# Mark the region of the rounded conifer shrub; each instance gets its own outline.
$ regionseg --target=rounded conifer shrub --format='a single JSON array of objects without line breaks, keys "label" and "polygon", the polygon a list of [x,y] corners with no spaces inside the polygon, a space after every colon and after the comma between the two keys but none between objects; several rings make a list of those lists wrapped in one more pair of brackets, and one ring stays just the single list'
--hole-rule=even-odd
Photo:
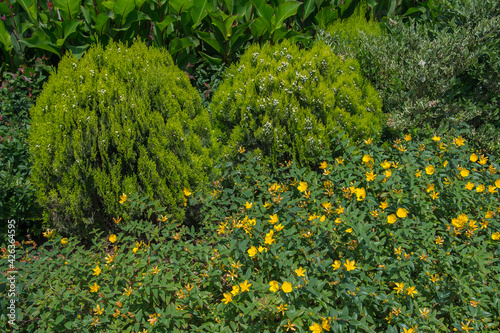
[{"label": "rounded conifer shrub", "polygon": [[33,161],[32,178],[39,191],[39,201],[45,209],[46,220],[62,232],[83,232],[88,225],[110,227],[113,223],[112,217],[121,217],[120,196],[138,193],[141,197],[148,195],[150,201],[159,200],[159,204],[168,208],[169,213],[180,219],[184,216],[184,188],[190,191],[199,190],[209,181],[215,149],[208,113],[185,73],[175,66],[170,55],[165,51],[147,48],[143,42],[137,42],[130,47],[116,43],[109,44],[105,49],[101,46],[94,46],[79,60],[68,55],[60,62],[57,73],[50,77],[31,112],[32,124],[30,135],[30,149]]},{"label": "rounded conifer shrub", "polygon": [[266,163],[272,167],[292,158],[304,166],[316,163],[320,155],[331,150],[331,140],[338,136],[339,132],[346,131],[353,140],[377,136],[382,129],[383,119],[380,97],[367,80],[361,75],[358,62],[354,59],[337,57],[331,49],[323,43],[317,43],[309,50],[301,49],[287,40],[278,45],[251,46],[242,57],[239,63],[231,66],[225,74],[223,81],[214,95],[209,108],[218,139],[226,145],[226,154],[234,153],[240,147],[247,149],[260,151]]}]

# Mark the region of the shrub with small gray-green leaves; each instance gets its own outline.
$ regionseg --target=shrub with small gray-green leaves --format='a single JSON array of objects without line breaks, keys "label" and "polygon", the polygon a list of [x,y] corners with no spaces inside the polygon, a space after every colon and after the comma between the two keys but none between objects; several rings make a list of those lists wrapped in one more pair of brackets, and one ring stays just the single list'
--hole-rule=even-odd
[{"label": "shrub with small gray-green leaves", "polygon": [[287,40],[278,45],[252,46],[243,54],[240,63],[230,66],[209,107],[218,139],[227,144],[227,154],[234,153],[239,146],[252,150],[260,150],[266,164],[276,168],[276,164],[293,158],[302,166],[316,163],[317,156],[332,149],[330,142],[343,128],[353,140],[377,136],[384,122],[381,110],[381,101],[376,91],[361,74],[358,63],[355,59],[339,58],[325,43],[317,43],[309,50],[301,49]]},{"label": "shrub with small gray-green leaves", "polygon": [[165,51],[147,48],[144,43],[138,42],[129,48],[122,44],[111,43],[105,50],[100,46],[94,46],[80,60],[67,56],[61,61],[56,75],[51,76],[31,113],[32,117],[32,129],[30,135],[31,153],[33,157],[33,181],[39,189],[39,201],[46,210],[45,219],[63,232],[83,232],[89,224],[108,227],[113,225],[112,217],[120,215],[122,211],[118,196],[137,192],[141,195],[149,195],[150,200],[156,200],[180,220],[184,215],[184,197],[183,189],[198,190],[208,181],[212,166],[213,143],[208,113],[202,106],[200,98],[184,73],[174,65],[171,56]]}]

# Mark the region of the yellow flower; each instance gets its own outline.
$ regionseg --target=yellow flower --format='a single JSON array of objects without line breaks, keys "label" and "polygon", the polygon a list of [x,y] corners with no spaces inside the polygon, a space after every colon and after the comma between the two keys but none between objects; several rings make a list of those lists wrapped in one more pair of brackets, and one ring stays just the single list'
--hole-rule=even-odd
[{"label": "yellow flower", "polygon": [[465,186],[466,189],[468,190],[472,190],[474,187],[475,186],[474,183],[468,182]]},{"label": "yellow flower", "polygon": [[348,233],[352,233],[353,232],[353,228],[350,228],[345,231]]},{"label": "yellow flower", "polygon": [[500,240],[500,232],[496,232],[494,233],[493,233],[491,237],[493,241],[494,240]]},{"label": "yellow flower", "polygon": [[481,184],[476,187],[476,191],[480,193],[484,191],[485,190],[485,186]]},{"label": "yellow flower", "polygon": [[463,177],[467,177],[469,174],[470,173],[469,170],[468,170],[464,168],[460,171],[460,175]]},{"label": "yellow flower", "polygon": [[471,155],[470,156],[470,161],[472,162],[476,162],[478,160],[478,156],[474,153]]},{"label": "yellow flower", "polygon": [[405,141],[411,141],[412,139],[411,134],[407,134],[406,136],[405,134]]},{"label": "yellow flower", "polygon": [[301,267],[300,267],[294,271],[296,272],[296,273],[298,277],[305,276],[305,271],[306,273],[305,269],[304,269]]},{"label": "yellow flower", "polygon": [[95,281],[94,285],[90,285],[90,291],[93,292],[97,292],[99,290],[100,286],[99,287]]},{"label": "yellow flower", "polygon": [[384,169],[386,169],[390,168],[391,164],[391,163],[386,160],[380,164]]},{"label": "yellow flower", "polygon": [[329,331],[331,327],[331,326],[327,318],[322,318],[322,328],[326,330],[327,331]]},{"label": "yellow flower", "polygon": [[265,252],[267,252],[267,248],[260,246],[259,245],[258,252],[261,253],[265,250]]},{"label": "yellow flower", "polygon": [[248,209],[250,209],[252,207],[253,203],[249,203],[248,200],[245,204],[245,208]]},{"label": "yellow flower", "polygon": [[417,170],[417,173],[416,171],[415,176],[416,178],[421,177],[421,173],[422,171]]},{"label": "yellow flower", "polygon": [[116,242],[117,238],[118,237],[114,234],[113,234],[109,236],[108,240],[112,243]]},{"label": "yellow flower", "polygon": [[265,239],[265,244],[267,244],[271,245],[275,240],[273,238],[274,232],[272,229],[269,231],[270,232],[266,234]]},{"label": "yellow flower", "polygon": [[344,266],[345,266],[347,271],[350,271],[356,269],[355,262],[355,260],[351,261],[347,259],[346,262],[345,264],[344,262]]},{"label": "yellow flower", "polygon": [[96,316],[97,315],[102,315],[104,309],[101,309],[99,304],[98,306],[97,304],[97,307],[93,309]]},{"label": "yellow flower", "polygon": [[488,210],[485,214],[485,218],[492,218],[494,214],[494,212],[490,210]]},{"label": "yellow flower", "polygon": [[432,175],[435,171],[434,166],[432,165],[428,165],[425,169],[427,174]]},{"label": "yellow flower", "polygon": [[64,245],[66,245],[68,242],[68,238],[62,238],[61,240],[61,244]]},{"label": "yellow flower", "polygon": [[370,173],[367,172],[366,174],[366,178],[368,182],[374,181],[376,178],[376,174],[373,173],[373,171],[368,172]]},{"label": "yellow flower", "polygon": [[387,201],[383,201],[383,203],[382,201],[379,207],[383,210],[385,210],[388,206],[388,205]]},{"label": "yellow flower", "polygon": [[433,141],[438,142],[442,139],[438,136],[434,136],[432,139]]},{"label": "yellow flower", "polygon": [[487,163],[488,161],[488,157],[487,157],[483,155],[482,154],[478,162],[481,165],[483,165]]},{"label": "yellow flower", "polygon": [[278,282],[273,280],[269,283],[270,287],[269,290],[273,292],[275,292],[279,290],[279,284]]},{"label": "yellow flower", "polygon": [[495,182],[495,186],[498,188],[500,188],[500,178],[498,179],[496,179]]},{"label": "yellow flower", "polygon": [[47,238],[50,238],[52,235],[54,231],[54,229],[47,229],[47,231],[42,233],[43,236]]},{"label": "yellow flower", "polygon": [[311,333],[320,333],[324,330],[323,329],[321,325],[317,323],[313,323],[313,325],[308,328],[313,332]]},{"label": "yellow flower", "polygon": [[334,270],[338,270],[341,266],[341,261],[339,260],[335,260],[333,264],[330,266],[332,266]]},{"label": "yellow flower", "polygon": [[392,170],[386,170],[384,173],[385,177],[388,178],[392,176]]},{"label": "yellow flower", "polygon": [[124,289],[124,295],[130,296],[131,295],[133,291],[131,287],[127,288],[129,289],[125,288]]},{"label": "yellow flower", "polygon": [[232,302],[232,294],[230,293],[223,293],[224,297],[221,302],[224,302],[224,304],[229,304],[227,303]]},{"label": "yellow flower", "polygon": [[457,136],[457,138],[453,140],[453,142],[456,146],[460,146],[464,145],[465,141],[460,135],[458,138]]},{"label": "yellow flower", "polygon": [[289,309],[287,307],[286,303],[284,306],[283,303],[280,303],[279,307],[278,305],[277,308],[277,312],[281,312],[284,317],[284,312]]},{"label": "yellow flower", "polygon": [[256,255],[258,250],[257,249],[255,246],[252,246],[251,248],[247,250],[248,253],[251,258],[255,256]]},{"label": "yellow flower", "polygon": [[399,283],[396,282],[395,285],[396,283],[396,287],[392,288],[397,291],[397,294],[400,294],[398,293],[403,292],[404,288],[404,284],[403,282]]},{"label": "yellow flower", "polygon": [[468,333],[469,330],[473,330],[473,328],[471,327],[469,327],[470,320],[469,322],[468,320],[467,324],[465,324],[462,322],[461,321],[462,329],[462,330],[466,331]]},{"label": "yellow flower", "polygon": [[243,153],[245,152],[245,148],[243,147],[239,147],[238,152],[242,154]]},{"label": "yellow flower", "polygon": [[360,188],[356,188],[355,191],[355,192],[357,196],[357,201],[362,201],[366,196],[366,192],[364,187]]},{"label": "yellow flower", "polygon": [[402,208],[398,208],[397,212],[396,213],[397,217],[401,218],[405,218],[407,215],[408,211],[406,209]]},{"label": "yellow flower", "polygon": [[364,142],[366,145],[370,145],[372,143],[373,139],[374,138],[370,138],[366,140],[364,140]]},{"label": "yellow flower", "polygon": [[233,286],[232,289],[231,293],[233,296],[237,296],[235,295],[239,294],[240,290],[240,287],[237,285]]},{"label": "yellow flower", "polygon": [[[120,217],[119,216],[116,220],[113,216],[113,220],[115,224],[119,224],[121,222],[122,218]],[[167,219],[165,218],[166,219],[162,221],[164,221]]]},{"label": "yellow flower", "polygon": [[387,217],[387,222],[390,224],[394,224],[397,220],[397,218],[395,214],[392,214]]},{"label": "yellow flower", "polygon": [[489,185],[488,188],[488,192],[492,194],[496,193],[498,192],[496,187],[491,185]]},{"label": "yellow flower", "polygon": [[448,161],[446,161],[443,163],[443,167],[446,167],[448,165]]},{"label": "yellow flower", "polygon": [[126,202],[128,197],[127,196],[124,192],[122,195],[122,196],[119,197],[120,199],[119,203],[122,204]]},{"label": "yellow flower", "polygon": [[297,188],[300,192],[304,192],[307,191],[308,186],[306,182],[300,182],[298,187]]},{"label": "yellow flower", "polygon": [[321,163],[319,168],[322,169],[326,169],[328,167],[328,163],[325,161]]},{"label": "yellow flower", "polygon": [[280,224],[279,224],[275,226],[274,225],[274,229],[279,232],[280,231],[285,227]]},{"label": "yellow flower", "polygon": [[162,269],[158,269],[158,266],[156,266],[152,268],[152,274],[158,274],[161,270]]},{"label": "yellow flower", "polygon": [[183,192],[185,196],[189,196],[193,193],[185,187],[184,186],[183,191]]},{"label": "yellow flower", "polygon": [[430,310],[426,308],[422,308],[424,309],[419,309],[421,316],[425,318],[428,318],[430,313]]},{"label": "yellow flower", "polygon": [[278,218],[277,214],[273,214],[275,215],[270,215],[270,220],[268,221],[272,224],[274,224],[278,222]]},{"label": "yellow flower", "polygon": [[101,270],[99,266],[100,265],[95,265],[97,266],[93,269],[94,273],[92,275],[100,276],[99,275],[101,272]]},{"label": "yellow flower", "polygon": [[407,329],[406,327],[403,327],[404,333],[414,333],[414,329],[412,328]]},{"label": "yellow flower", "polygon": [[283,283],[283,284],[281,288],[282,288],[283,292],[288,293],[292,292],[293,288],[291,283],[286,281],[284,282]]},{"label": "yellow flower", "polygon": [[239,284],[241,291],[242,292],[249,291],[249,287],[253,286],[252,285],[251,283],[250,285],[246,279],[245,281]]},{"label": "yellow flower", "polygon": [[430,195],[433,200],[434,200],[440,197],[438,196],[439,194],[439,193],[434,191],[430,194]]},{"label": "yellow flower", "polygon": [[338,165],[343,164],[344,160],[342,157],[338,157],[340,158],[336,158],[336,161]]},{"label": "yellow flower", "polygon": [[410,294],[413,299],[414,295],[414,294],[417,294],[417,291],[414,289],[417,287],[413,286],[411,287],[410,287],[406,289],[406,292],[409,296]]}]

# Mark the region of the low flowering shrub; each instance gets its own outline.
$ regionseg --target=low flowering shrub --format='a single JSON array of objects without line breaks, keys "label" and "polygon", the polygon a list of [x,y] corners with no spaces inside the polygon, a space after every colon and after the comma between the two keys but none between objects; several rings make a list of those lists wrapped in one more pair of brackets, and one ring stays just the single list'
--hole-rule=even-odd
[{"label": "low flowering shrub", "polygon": [[329,141],[342,130],[354,140],[378,135],[384,122],[381,110],[382,104],[377,92],[361,74],[359,64],[353,59],[338,57],[325,43],[317,43],[308,50],[302,49],[287,40],[278,45],[254,46],[248,48],[238,64],[232,66],[225,72],[223,80],[214,95],[209,108],[218,139],[229,147],[225,153],[232,157],[240,146],[244,146],[248,150],[258,150],[262,152],[263,162],[272,167],[293,157],[302,167],[317,163],[317,156],[323,151],[333,151]]},{"label": "low flowering shrub", "polygon": [[[40,249],[26,243],[18,247],[20,298],[18,323],[25,332],[78,330],[84,332],[112,331],[131,332],[270,332],[285,331],[308,332],[365,332],[493,331],[499,328],[499,303],[500,179],[496,158],[470,150],[461,133],[419,138],[418,132],[396,139],[391,148],[383,149],[368,139],[357,148],[349,145],[341,132],[335,142],[343,147],[341,156],[325,155],[318,167],[322,172],[308,171],[292,161],[277,166],[275,175],[265,177],[257,169],[258,161],[247,152],[238,153],[240,168],[234,170],[226,166],[211,195],[193,193],[187,204],[204,203],[204,225],[198,232],[175,223],[173,215],[154,210],[161,224],[155,227],[144,221],[115,222],[121,231],[111,234],[96,233],[94,246],[85,250],[76,237],[62,239],[47,231],[48,241]],[[126,201],[145,210],[154,209],[142,199],[131,197]],[[6,318],[1,315],[2,327],[6,327]],[[7,281],[2,277],[0,287]]]},{"label": "low flowering shrub", "polygon": [[149,48],[142,42],[137,42],[129,47],[119,43],[111,43],[104,49],[100,46],[94,46],[79,60],[70,56],[65,57],[59,65],[58,72],[50,77],[31,112],[30,151],[33,158],[32,180],[38,189],[38,200],[45,210],[45,220],[58,228],[60,232],[86,234],[89,226],[112,228],[111,218],[121,214],[121,204],[114,199],[122,194],[129,195],[136,192],[149,196],[181,219],[184,214],[182,189],[201,189],[209,180],[215,151],[209,116],[196,91],[190,84],[187,75],[174,65],[172,58],[166,51]]}]

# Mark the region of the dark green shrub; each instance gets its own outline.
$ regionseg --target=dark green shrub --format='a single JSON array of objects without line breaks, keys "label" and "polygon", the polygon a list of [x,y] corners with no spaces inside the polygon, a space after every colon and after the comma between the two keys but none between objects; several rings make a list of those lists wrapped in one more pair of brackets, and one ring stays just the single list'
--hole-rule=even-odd
[{"label": "dark green shrub", "polygon": [[[20,67],[16,73],[5,72],[1,73],[0,94],[0,220],[16,219],[16,235],[23,235],[30,233],[41,234],[42,213],[40,207],[37,203],[35,189],[29,178],[31,171],[31,163],[29,159],[29,147],[27,139],[30,125],[29,110],[34,103],[46,78],[42,61],[36,61],[35,68],[28,69]],[[7,235],[7,223],[1,225],[6,228],[2,234]]]},{"label": "dark green shrub", "polygon": [[172,57],[165,51],[148,49],[144,43],[136,43],[129,48],[121,44],[111,43],[105,50],[100,46],[93,46],[80,61],[67,55],[61,62],[56,75],[51,76],[32,111],[32,129],[30,137],[30,147],[33,157],[33,180],[39,189],[39,201],[47,211],[46,218],[63,232],[83,231],[83,227],[90,224],[109,227],[112,218],[120,214],[119,195],[137,192],[158,201],[180,220],[183,216],[184,188],[194,191],[202,188],[208,179],[212,166],[213,143],[208,113],[202,106],[196,90],[192,87],[186,74],[173,65]]},{"label": "dark green shrub", "polygon": [[402,19],[392,19],[387,22],[387,33],[376,37],[372,34],[360,33],[360,43],[353,49],[352,44],[343,42],[343,32],[331,27],[319,34],[319,39],[328,43],[337,54],[349,54],[355,56],[360,63],[363,73],[381,93],[385,113],[390,114],[388,125],[398,130],[404,130],[429,124],[434,128],[450,128],[464,123],[472,128],[469,137],[475,144],[486,150],[492,151],[500,147],[500,119],[497,103],[497,97],[500,92],[499,78],[500,64],[498,49],[500,38],[499,21],[500,5],[495,1],[486,1],[479,6],[467,1],[456,2],[443,0],[438,13],[430,13],[428,21],[423,20],[404,23]]},{"label": "dark green shrub", "polygon": [[383,123],[380,100],[376,92],[360,73],[358,61],[351,59],[342,59],[336,56],[325,43],[317,43],[309,50],[302,49],[285,40],[281,45],[252,46],[245,53],[238,64],[231,66],[225,74],[224,78],[213,98],[209,108],[218,137],[227,144],[228,154],[235,152],[239,145],[251,150],[256,149],[262,150],[265,162],[276,168],[276,162],[282,162],[293,158],[303,165],[316,162],[317,157],[325,151],[329,151],[331,138],[344,128],[352,139],[365,138],[378,135]]}]

